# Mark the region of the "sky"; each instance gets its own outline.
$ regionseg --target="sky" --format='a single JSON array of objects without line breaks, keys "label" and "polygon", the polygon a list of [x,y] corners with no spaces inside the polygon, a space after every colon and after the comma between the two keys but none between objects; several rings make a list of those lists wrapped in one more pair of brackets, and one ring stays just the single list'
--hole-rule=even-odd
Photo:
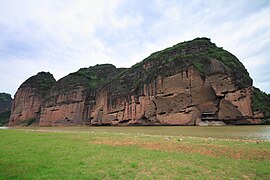
[{"label": "sky", "polygon": [[97,64],[110,63],[118,67],[129,67],[147,57],[152,53],[174,45],[180,42],[191,40],[197,37],[207,37],[218,46],[222,47],[237,56],[240,61],[244,64],[254,81],[253,85],[270,94],[270,0],[264,0],[143,0],[7,0],[0,0],[0,92],[6,92],[14,95],[21,83],[31,76],[41,71],[50,72],[58,79],[83,67],[89,67]]}]

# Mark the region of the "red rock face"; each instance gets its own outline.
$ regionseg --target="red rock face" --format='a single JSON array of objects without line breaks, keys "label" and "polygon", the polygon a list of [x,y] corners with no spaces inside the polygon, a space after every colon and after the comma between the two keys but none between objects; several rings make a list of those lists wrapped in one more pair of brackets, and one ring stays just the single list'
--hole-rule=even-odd
[{"label": "red rock face", "polygon": [[[82,86],[70,91],[51,95],[51,100],[42,100],[34,90],[30,88],[22,88],[16,93],[9,125],[16,125],[30,118],[39,118],[39,126],[73,125],[83,124],[92,125],[124,125],[139,124],[143,125],[147,124],[156,125],[195,125],[199,123],[203,112],[210,112],[216,114],[217,118],[222,118],[242,116],[253,116],[251,105],[252,88],[248,88],[237,90],[233,83],[231,78],[223,74],[209,76],[203,79],[199,73],[192,67],[187,70],[171,76],[165,77],[158,76],[154,81],[148,84],[144,84],[142,91],[142,95],[119,96],[116,98],[110,95],[115,92],[112,92],[106,86],[99,92],[87,92],[86,88]],[[92,94],[92,100],[89,102],[89,93]]]},{"label": "red rock face", "polygon": [[203,80],[198,72],[192,68],[187,69],[189,70],[167,77],[158,76],[154,82],[144,85],[142,91],[144,92],[139,96],[134,95],[126,96],[120,96],[114,99],[110,96],[111,92],[105,86],[95,98],[93,103],[89,105],[88,94],[83,86],[71,91],[52,95],[53,101],[46,101],[42,103],[42,99],[30,88],[25,88],[19,89],[15,96],[10,125],[17,125],[27,119],[34,118],[40,118],[39,125],[44,126],[71,125],[85,124],[102,125],[124,125],[137,124],[168,125],[195,125],[199,123],[202,113],[207,112],[215,113],[220,118],[243,116],[252,116],[251,101],[252,88],[248,88],[237,90],[229,76],[220,74],[207,77]]},{"label": "red rock face", "polygon": [[44,72],[41,72],[36,75],[31,77],[24,82],[19,88],[15,95],[12,106],[11,114],[9,122],[10,127],[11,126],[23,124],[33,123],[33,121],[38,124],[40,117],[42,101],[44,97],[46,91],[54,85],[55,81],[55,80],[52,74]]},{"label": "red rock face", "polygon": [[251,107],[252,100],[251,97],[253,92],[253,88],[249,87],[250,88],[247,88],[231,92],[227,93],[224,99],[230,102],[236,109],[240,111],[242,115],[247,116],[252,116],[254,115]]},{"label": "red rock face", "polygon": [[86,123],[85,119],[86,120],[88,116],[89,112],[91,108],[87,105],[86,104],[86,100],[87,98],[85,93],[84,92],[85,88],[81,87],[73,91],[61,94],[57,94],[57,95],[53,97],[57,98],[55,103],[48,101],[44,102],[41,110],[40,121],[39,125],[42,126],[69,125],[74,125]]},{"label": "red rock face", "polygon": [[[242,116],[252,116],[253,114],[251,108],[251,98],[252,88],[238,90],[234,87],[231,79],[225,75],[216,75],[210,76],[203,80],[199,74],[192,67],[186,71],[165,78],[159,77],[157,78],[156,83],[145,84],[143,90],[144,92],[142,96],[137,97],[133,95],[127,98],[120,98],[113,101],[115,102],[110,104],[111,100],[108,94],[111,94],[105,90],[102,93],[97,99],[97,106],[93,109],[91,124],[109,124],[113,125],[126,124],[135,124],[178,125],[195,125],[200,122],[201,115],[205,112],[211,112],[217,114],[218,118]],[[220,84],[224,83],[221,90]],[[217,84],[214,82],[220,82]]]},{"label": "red rock face", "polygon": [[42,101],[40,97],[35,91],[34,89],[28,87],[26,88],[21,88],[16,92],[13,103],[12,107],[12,111],[9,123],[10,126],[22,124],[21,123],[32,118],[39,118],[39,116],[41,108],[41,101]]},{"label": "red rock face", "polygon": [[[215,118],[234,118],[244,116],[254,116],[251,105],[253,91],[252,82],[243,66],[240,66],[241,73],[234,75],[235,69],[230,70],[229,67],[240,63],[234,56],[223,50],[218,49],[214,44],[204,40],[197,40],[198,44],[194,46],[182,44],[164,52],[159,52],[152,55],[147,59],[131,68],[127,69],[118,69],[112,65],[99,65],[92,67],[82,69],[63,78],[55,83],[46,91],[36,91],[37,87],[33,88],[33,82],[27,85],[21,86],[15,96],[10,121],[10,125],[16,125],[30,118],[37,118],[40,126],[77,125],[132,125],[136,124],[145,125],[197,125],[202,121],[202,117],[206,114],[210,114]],[[217,52],[221,53],[227,58],[225,63],[216,59],[210,55]],[[215,48],[210,54],[203,54],[210,48]],[[261,116],[260,112],[256,112],[255,116]],[[201,52],[203,56],[199,55],[193,55]],[[229,60],[233,62],[228,64]],[[183,48],[184,45],[188,47]]]}]

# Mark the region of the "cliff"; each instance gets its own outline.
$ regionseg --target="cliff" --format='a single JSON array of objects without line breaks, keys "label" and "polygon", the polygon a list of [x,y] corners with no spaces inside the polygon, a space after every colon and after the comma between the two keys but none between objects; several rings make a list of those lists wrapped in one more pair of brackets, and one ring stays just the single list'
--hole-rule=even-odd
[{"label": "cliff", "polygon": [[9,120],[10,113],[12,102],[12,98],[10,94],[4,93],[0,93],[0,126],[7,124]]},{"label": "cliff", "polygon": [[10,118],[9,122],[9,126],[22,124],[29,125],[33,123],[37,123],[38,124],[40,118],[41,108],[42,101],[46,94],[49,89],[54,85],[56,81],[53,76],[53,75],[47,72],[41,72],[36,75],[31,77],[24,82],[19,88],[16,93],[14,97],[14,100],[12,106]]},{"label": "cliff", "polygon": [[40,118],[40,126],[63,125],[90,124],[91,112],[94,110],[96,102],[96,98],[101,95],[100,93],[102,88],[124,69],[119,69],[114,66],[110,64],[104,64],[92,67],[80,69],[78,72],[72,73],[56,82],[56,83],[51,89],[46,96],[43,101],[41,113]]},{"label": "cliff", "polygon": [[[269,104],[270,106],[269,95],[263,93],[256,88],[252,87],[252,80],[244,66],[235,56],[223,49],[218,47],[207,38],[198,38],[191,41],[180,43],[174,46],[152,54],[142,61],[127,69],[119,68],[109,64],[99,65],[82,69],[63,78],[56,82],[52,80],[50,85],[40,91],[40,83],[23,83],[16,93],[10,120],[10,125],[19,124],[28,119],[34,119],[40,126],[73,125],[83,124],[90,125],[129,125],[133,124],[148,125],[195,125],[207,120],[225,120],[232,119],[227,123],[242,123],[241,119],[245,118],[245,122],[256,123],[261,123],[260,118],[270,113]],[[32,77],[33,82],[37,79],[41,81],[40,74]]]}]

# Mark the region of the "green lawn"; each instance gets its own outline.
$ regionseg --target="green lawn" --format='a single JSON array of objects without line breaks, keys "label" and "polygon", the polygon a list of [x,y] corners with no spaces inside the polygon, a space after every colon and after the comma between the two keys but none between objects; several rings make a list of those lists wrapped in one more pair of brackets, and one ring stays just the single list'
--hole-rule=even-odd
[{"label": "green lawn", "polygon": [[177,136],[146,135],[142,134],[114,133],[75,131],[65,131],[61,132],[24,129],[0,130],[0,179],[232,179],[270,179],[270,142],[261,141],[233,140],[229,140],[205,138],[197,138]]}]

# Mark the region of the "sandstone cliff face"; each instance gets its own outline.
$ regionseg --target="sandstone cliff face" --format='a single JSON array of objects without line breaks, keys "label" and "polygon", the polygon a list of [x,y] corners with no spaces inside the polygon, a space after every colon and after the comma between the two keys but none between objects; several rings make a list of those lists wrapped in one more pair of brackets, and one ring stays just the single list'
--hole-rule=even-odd
[{"label": "sandstone cliff face", "polygon": [[41,110],[41,103],[46,91],[55,83],[55,79],[53,77],[50,73],[41,72],[36,75],[31,77],[22,84],[16,92],[12,106],[11,114],[9,124],[10,126],[14,125],[18,125],[27,121],[34,121],[34,118],[38,123],[39,119]]},{"label": "sandstone cliff face", "polygon": [[[92,115],[92,119],[91,124],[98,124],[96,125],[109,124],[117,125],[126,124],[141,124],[164,125],[195,125],[201,122],[200,119],[203,113],[208,112],[215,114],[215,117],[220,118],[243,116],[253,116],[253,113],[251,109],[251,96],[252,88],[246,88],[239,90],[233,86],[230,78],[226,75],[220,75],[217,77],[210,76],[202,80],[200,74],[192,67],[186,71],[167,77],[158,77],[154,83],[144,84],[142,90],[142,95],[138,96],[134,95],[123,97],[113,97],[113,91],[104,90],[103,95],[97,98],[97,105]],[[220,82],[227,81],[227,84],[224,85],[222,91],[218,87],[220,86],[212,82],[213,78]]]},{"label": "sandstone cliff face", "polygon": [[71,125],[85,124],[88,125],[130,125],[134,124],[147,125],[196,125],[201,122],[205,114],[211,114],[212,118],[219,119],[259,116],[263,116],[268,111],[267,104],[263,106],[258,103],[254,103],[258,97],[265,99],[268,95],[263,95],[257,90],[252,87],[252,81],[246,69],[236,57],[221,48],[217,47],[206,38],[199,38],[192,41],[181,43],[172,47],[153,54],[141,62],[127,69],[121,69],[109,64],[99,65],[82,69],[65,77],[54,83],[40,96],[31,85],[20,87],[15,97],[10,121],[10,125],[18,124],[26,119],[34,117],[38,119],[41,126]]},{"label": "sandstone cliff face", "polygon": [[52,88],[45,98],[44,98],[40,115],[40,126],[71,125],[86,124],[90,124],[91,113],[95,106],[96,102],[96,98],[103,87],[107,83],[116,75],[124,69],[118,69],[114,66],[109,64],[105,64],[103,65],[98,65],[93,67],[81,69],[78,72],[69,74],[69,75],[59,80]]}]

